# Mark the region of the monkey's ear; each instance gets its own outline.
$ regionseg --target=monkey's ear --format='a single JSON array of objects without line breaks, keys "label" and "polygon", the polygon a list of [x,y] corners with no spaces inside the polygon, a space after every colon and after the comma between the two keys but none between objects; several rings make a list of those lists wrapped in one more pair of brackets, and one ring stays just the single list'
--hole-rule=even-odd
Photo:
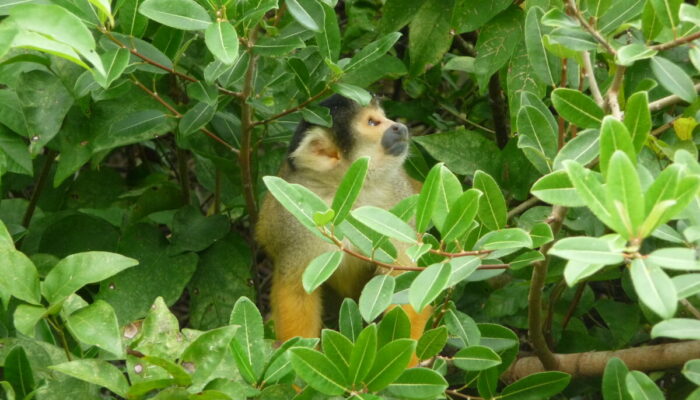
[{"label": "monkey's ear", "polygon": [[295,167],[301,169],[309,169],[321,172],[329,171],[334,168],[339,164],[341,157],[340,151],[331,138],[331,133],[325,129],[318,127],[314,127],[307,131],[299,146],[289,155]]}]

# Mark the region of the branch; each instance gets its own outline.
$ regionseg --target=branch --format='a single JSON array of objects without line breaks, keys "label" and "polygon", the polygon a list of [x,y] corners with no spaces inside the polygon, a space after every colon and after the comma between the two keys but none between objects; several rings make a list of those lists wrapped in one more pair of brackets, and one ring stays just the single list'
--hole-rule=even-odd
[{"label": "branch", "polygon": [[46,159],[38,177],[30,198],[30,200],[22,220],[22,226],[28,228],[34,213],[39,198],[45,186],[52,165],[57,153],[55,150],[47,149],[46,155]]},{"label": "branch", "polygon": [[587,21],[577,8],[574,0],[567,0],[568,7],[574,15],[584,28],[587,31],[593,36],[595,40],[599,42],[610,54],[615,55],[617,52],[607,40],[593,27]]},{"label": "branch", "polygon": [[541,200],[533,196],[515,207],[509,211],[507,215],[507,219],[510,220],[516,216],[522,213],[539,203]]},{"label": "branch", "polygon": [[589,82],[589,87],[594,98],[599,107],[604,108],[605,103],[598,85],[593,71],[594,71],[590,58],[590,55],[588,51],[583,51],[583,67],[584,73],[587,78]]},{"label": "branch", "polygon": [[498,73],[491,76],[488,84],[490,105],[494,124],[496,141],[499,148],[502,149],[507,145],[509,138],[509,129],[507,125],[508,118],[506,114],[506,108]]},{"label": "branch", "polygon": [[[157,101],[172,113],[175,118],[182,118],[182,114],[176,109],[171,105],[164,100],[159,94],[149,89],[144,85],[136,78],[132,75],[132,82],[138,87],[147,93],[151,97]],[[237,154],[240,151],[228,143],[206,128],[203,127],[199,130],[226,147],[231,151]]]},{"label": "branch", "polygon": [[[650,111],[657,111],[669,106],[676,104],[684,100],[676,95],[671,95],[649,103],[649,107]],[[693,85],[696,92],[700,90],[700,83]]]},{"label": "branch", "polygon": [[[558,354],[552,355],[558,365],[557,370],[568,373],[576,377],[590,377],[601,376],[609,359],[616,357],[620,358],[630,370],[649,371],[662,370],[680,366],[689,360],[700,358],[700,341],[687,341],[685,342],[669,343],[612,351],[591,352],[567,354]],[[508,382],[517,380],[537,372],[543,372],[545,368],[537,357],[531,356],[516,360],[500,378]]]},{"label": "branch", "polygon": [[[534,263],[528,300],[528,315],[529,337],[534,350],[541,362],[547,370],[553,370],[558,368],[558,361],[547,345],[546,339],[543,333],[542,302],[542,294],[546,279],[549,262],[552,257],[547,253],[554,243],[554,240],[542,246],[541,251],[545,258],[544,260]],[[561,227],[567,212],[567,208],[560,206],[554,206],[550,215],[549,220],[554,235],[556,236]]]},{"label": "branch", "polygon": [[619,103],[618,98],[619,91],[623,82],[624,74],[626,67],[620,65],[616,65],[617,69],[612,83],[606,94],[607,98],[607,103],[610,110],[612,114],[616,119],[621,120],[622,118],[622,114]]},{"label": "branch", "polygon": [[[289,109],[283,111],[268,118],[264,120],[253,122],[252,125],[253,126],[263,125],[271,122],[275,120],[302,109],[311,103],[322,97],[327,94],[330,89],[328,86],[314,96],[310,97],[306,100],[296,106]],[[244,94],[244,99],[246,98]]]},{"label": "branch", "polygon": [[650,46],[650,48],[654,50],[661,51],[665,50],[685,44],[697,39],[700,38],[700,32],[696,32],[687,36],[682,37],[674,40],[670,42]]},{"label": "branch", "polygon": [[252,120],[253,116],[253,111],[251,106],[247,100],[251,97],[253,89],[253,81],[256,71],[257,57],[252,51],[256,37],[257,28],[253,28],[247,42],[248,48],[247,50],[250,56],[244,80],[241,102],[241,128],[242,132],[241,145],[241,150],[239,154],[239,163],[241,171],[243,191],[247,211],[251,222],[251,226],[255,225],[257,218],[257,207],[252,170],[252,138],[253,130],[255,125]]}]

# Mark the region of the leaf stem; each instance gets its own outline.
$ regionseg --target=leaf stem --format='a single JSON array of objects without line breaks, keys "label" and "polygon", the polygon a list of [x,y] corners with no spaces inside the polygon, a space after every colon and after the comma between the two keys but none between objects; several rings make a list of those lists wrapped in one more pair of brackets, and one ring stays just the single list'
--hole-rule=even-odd
[{"label": "leaf stem", "polygon": [[608,52],[614,56],[618,53],[609,42],[586,20],[577,7],[574,0],[567,0],[567,4],[569,9],[581,24],[584,28],[587,31],[593,36],[595,40],[599,42]]},{"label": "leaf stem", "polygon": [[254,27],[250,32],[247,42],[247,51],[249,54],[249,60],[245,75],[241,100],[241,129],[242,133],[239,160],[243,190],[246,207],[252,227],[257,221],[257,204],[255,194],[254,181],[252,173],[252,137],[255,124],[253,121],[253,111],[251,105],[247,102],[251,97],[253,90],[253,81],[256,73],[257,61],[257,56],[252,52],[257,34],[257,28]]},{"label": "leaf stem", "polygon": [[45,186],[52,165],[57,153],[55,150],[47,149],[46,154],[45,153],[46,159],[40,172],[32,192],[29,203],[22,220],[22,226],[28,228],[36,208],[40,196]]}]

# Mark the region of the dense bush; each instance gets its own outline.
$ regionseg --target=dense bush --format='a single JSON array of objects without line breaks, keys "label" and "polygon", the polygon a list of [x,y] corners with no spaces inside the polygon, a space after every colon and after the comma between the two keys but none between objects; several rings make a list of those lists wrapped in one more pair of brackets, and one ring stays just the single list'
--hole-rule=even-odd
[{"label": "dense bush", "polygon": [[[0,0],[0,383],[6,399],[152,398],[156,399],[471,398],[700,399],[700,273],[700,180],[697,85],[700,63],[700,7],[680,0],[347,0]],[[366,104],[373,92],[381,95],[388,115],[408,123],[414,136],[407,171],[423,183],[423,190],[389,210],[327,206],[312,193],[274,177],[285,155],[288,140],[300,119],[328,127],[331,114],[317,102],[335,92]],[[379,267],[410,270],[398,276],[377,275],[356,301],[346,298],[319,339],[295,339],[276,345],[273,326],[265,321],[269,268],[251,240],[260,201],[267,189],[309,229],[338,244],[343,236],[354,244],[314,259],[303,278],[306,290],[315,290],[344,257],[370,257]],[[436,309],[421,340],[408,339],[409,321],[400,307],[385,311],[393,303]],[[369,160],[360,158],[346,175],[347,185],[336,194],[353,201]],[[418,265],[398,265],[394,240],[412,244],[406,254]],[[413,353],[421,360],[418,368],[407,368]]]}]

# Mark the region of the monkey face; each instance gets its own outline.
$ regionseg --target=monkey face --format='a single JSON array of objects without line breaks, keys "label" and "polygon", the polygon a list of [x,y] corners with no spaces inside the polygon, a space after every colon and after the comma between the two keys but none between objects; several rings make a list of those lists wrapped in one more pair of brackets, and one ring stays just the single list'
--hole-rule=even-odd
[{"label": "monkey face", "polygon": [[384,154],[390,156],[402,158],[407,154],[409,134],[408,129],[404,124],[398,123],[386,118],[382,109],[377,106],[369,106],[361,110],[354,125],[354,129],[359,135],[363,141],[370,141],[370,148],[372,144],[380,146]]}]

